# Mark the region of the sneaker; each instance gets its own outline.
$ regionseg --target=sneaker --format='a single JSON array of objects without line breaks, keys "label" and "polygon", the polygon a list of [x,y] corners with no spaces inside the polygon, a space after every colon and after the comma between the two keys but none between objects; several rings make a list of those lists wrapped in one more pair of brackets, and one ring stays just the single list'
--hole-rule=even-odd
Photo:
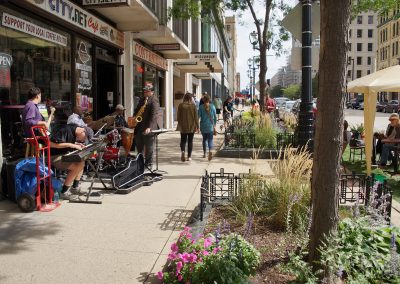
[{"label": "sneaker", "polygon": [[185,160],[185,152],[182,151],[181,154],[181,161],[184,162]]},{"label": "sneaker", "polygon": [[192,159],[193,158],[189,157],[185,160],[187,161],[191,161]]},{"label": "sneaker", "polygon": [[204,152],[203,154],[203,158],[206,158],[206,153]]},{"label": "sneaker", "polygon": [[211,150],[208,154],[208,161],[211,161],[212,159],[212,154]]},{"label": "sneaker", "polygon": [[61,199],[65,200],[69,200],[73,194],[72,195],[71,190],[66,191],[65,193],[61,193],[60,196]]}]

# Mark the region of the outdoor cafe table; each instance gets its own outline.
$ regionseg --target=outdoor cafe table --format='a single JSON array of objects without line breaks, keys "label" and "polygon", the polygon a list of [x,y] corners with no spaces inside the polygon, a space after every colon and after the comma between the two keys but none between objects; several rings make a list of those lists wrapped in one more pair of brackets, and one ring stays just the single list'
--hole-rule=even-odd
[{"label": "outdoor cafe table", "polygon": [[397,174],[398,172],[398,152],[400,143],[400,139],[384,139],[383,138],[382,143],[387,144],[393,144],[395,146],[394,149],[394,155],[393,164],[394,170],[393,174]]}]

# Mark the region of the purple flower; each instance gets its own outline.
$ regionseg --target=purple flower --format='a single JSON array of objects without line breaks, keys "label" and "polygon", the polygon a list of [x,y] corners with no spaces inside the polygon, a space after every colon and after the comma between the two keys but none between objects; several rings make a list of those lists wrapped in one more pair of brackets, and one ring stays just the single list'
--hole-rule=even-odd
[{"label": "purple flower", "polygon": [[171,260],[175,259],[177,256],[176,252],[172,252],[168,255],[168,259]]},{"label": "purple flower", "polygon": [[157,274],[157,278],[160,280],[162,280],[164,277],[163,272],[159,271]]},{"label": "purple flower", "polygon": [[205,250],[202,252],[204,256],[210,255],[209,254],[209,252]]}]

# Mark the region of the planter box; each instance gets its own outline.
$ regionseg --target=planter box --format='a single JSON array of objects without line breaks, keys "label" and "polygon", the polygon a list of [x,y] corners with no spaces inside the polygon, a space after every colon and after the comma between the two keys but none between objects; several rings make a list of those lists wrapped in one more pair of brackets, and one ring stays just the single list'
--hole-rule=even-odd
[{"label": "planter box", "polygon": [[231,148],[223,147],[223,148],[219,150],[216,154],[217,157],[232,158],[253,158],[254,153],[258,153],[258,158],[261,159],[276,159],[280,156],[281,150],[270,149],[260,150],[257,148]]}]

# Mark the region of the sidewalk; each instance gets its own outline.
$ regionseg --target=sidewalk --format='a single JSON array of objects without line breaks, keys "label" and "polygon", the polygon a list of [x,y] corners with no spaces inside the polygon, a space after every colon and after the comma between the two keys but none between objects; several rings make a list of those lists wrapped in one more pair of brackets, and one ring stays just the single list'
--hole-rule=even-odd
[{"label": "sidewalk", "polygon": [[[36,212],[29,214],[21,213],[15,204],[8,201],[0,201],[0,283],[41,283],[45,282],[76,283],[157,283],[148,273],[157,273],[165,263],[171,242],[175,240],[183,227],[189,219],[193,210],[199,203],[199,194],[200,178],[206,169],[213,172],[223,168],[228,172],[248,172],[254,162],[249,160],[214,158],[210,163],[202,157],[201,136],[196,134],[192,162],[180,162],[179,133],[171,132],[159,136],[160,152],[159,169],[168,172],[162,181],[155,183],[149,187],[142,187],[127,195],[105,194],[102,205],[84,204],[75,204],[64,201],[60,207],[52,212],[44,213]],[[265,174],[272,174],[266,160],[259,160],[256,170]],[[218,136],[219,144],[222,140],[222,136]]]}]

